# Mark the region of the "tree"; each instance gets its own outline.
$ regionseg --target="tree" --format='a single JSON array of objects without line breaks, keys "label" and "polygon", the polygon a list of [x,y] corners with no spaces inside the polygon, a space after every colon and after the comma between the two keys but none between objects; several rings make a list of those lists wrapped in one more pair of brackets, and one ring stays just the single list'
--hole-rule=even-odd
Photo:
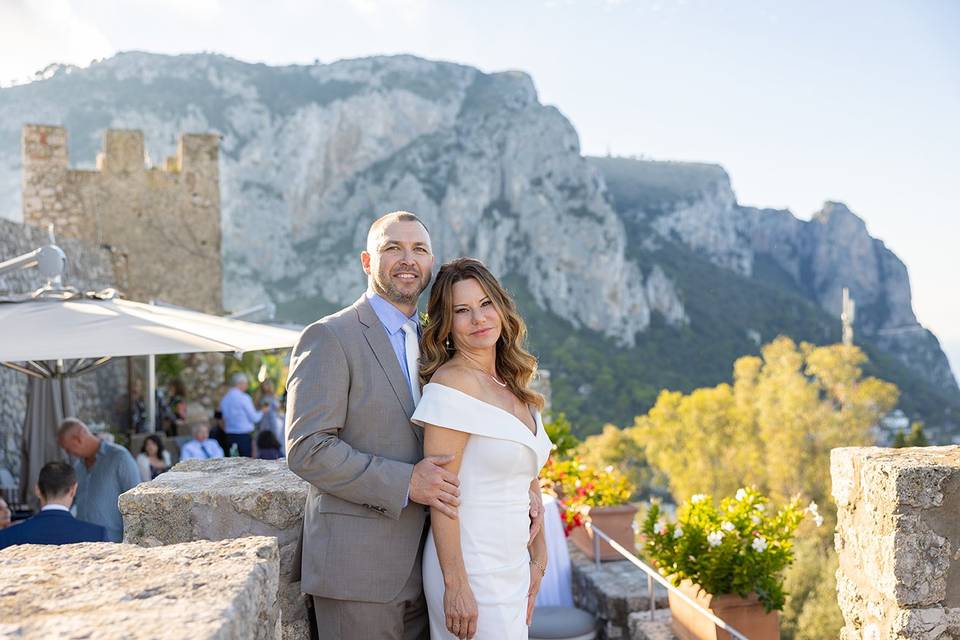
[{"label": "tree", "polygon": [[[872,377],[863,378],[862,366],[867,357],[856,346],[798,344],[782,336],[763,347],[761,357],[743,356],[734,363],[734,384],[698,389],[689,394],[663,391],[648,414],[638,417],[631,429],[644,448],[648,462],[668,477],[671,492],[676,500],[684,500],[696,493],[731,494],[740,486],[753,485],[779,503],[799,494],[825,505],[829,500],[829,452],[833,447],[869,444],[871,427],[897,403],[898,391],[894,385]],[[832,521],[833,509],[823,514]]]},{"label": "tree", "polygon": [[901,430],[894,436],[893,448],[914,447],[919,447],[928,446],[929,442],[924,432],[924,423],[921,421],[913,421],[909,434]]},{"label": "tree", "polygon": [[561,458],[567,457],[581,442],[572,433],[572,428],[570,423],[565,414],[561,412],[555,413],[549,411],[543,419],[544,428],[553,445],[552,455]]},{"label": "tree", "polygon": [[610,465],[626,475],[635,488],[632,499],[648,498],[655,494],[662,495],[667,479],[660,473],[651,468],[646,459],[645,447],[637,438],[637,432],[629,429],[623,430],[609,424],[604,426],[601,434],[590,436],[576,448],[576,454],[585,463],[596,468],[604,468]]}]

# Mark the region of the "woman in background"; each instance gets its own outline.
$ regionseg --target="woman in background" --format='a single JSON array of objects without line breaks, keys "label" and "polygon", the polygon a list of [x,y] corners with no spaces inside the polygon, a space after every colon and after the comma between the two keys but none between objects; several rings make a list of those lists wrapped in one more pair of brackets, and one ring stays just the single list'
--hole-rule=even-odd
[{"label": "woman in background", "polygon": [[162,439],[157,434],[150,434],[144,441],[141,451],[136,460],[140,471],[141,481],[145,482],[153,479],[170,468],[171,464],[171,459],[169,453],[165,450]]}]

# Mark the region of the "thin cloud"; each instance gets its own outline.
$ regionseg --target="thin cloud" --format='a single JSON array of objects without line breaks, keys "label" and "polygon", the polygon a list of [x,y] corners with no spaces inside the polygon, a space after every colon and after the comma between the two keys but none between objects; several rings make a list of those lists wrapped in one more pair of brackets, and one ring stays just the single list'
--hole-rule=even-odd
[{"label": "thin cloud", "polygon": [[0,56],[0,85],[9,85],[31,80],[37,72],[54,62],[82,66],[89,64],[92,60],[111,55],[115,50],[106,36],[94,25],[77,14],[69,0],[10,0],[0,3],[0,41],[3,50]]}]

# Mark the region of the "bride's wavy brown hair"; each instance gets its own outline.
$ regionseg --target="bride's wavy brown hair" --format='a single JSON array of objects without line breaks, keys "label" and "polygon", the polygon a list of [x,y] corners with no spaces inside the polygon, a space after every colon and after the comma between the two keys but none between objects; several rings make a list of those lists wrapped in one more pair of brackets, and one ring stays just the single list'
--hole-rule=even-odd
[{"label": "bride's wavy brown hair", "polygon": [[495,306],[501,320],[501,333],[496,345],[496,373],[518,399],[541,410],[544,406],[544,397],[529,387],[537,368],[537,359],[525,349],[526,326],[511,297],[481,261],[470,258],[461,258],[446,263],[441,266],[431,290],[427,310],[429,321],[423,331],[420,349],[420,379],[422,384],[426,384],[437,370],[456,353],[455,347],[447,348],[448,337],[452,342],[453,306],[453,284],[468,279],[475,279]]}]

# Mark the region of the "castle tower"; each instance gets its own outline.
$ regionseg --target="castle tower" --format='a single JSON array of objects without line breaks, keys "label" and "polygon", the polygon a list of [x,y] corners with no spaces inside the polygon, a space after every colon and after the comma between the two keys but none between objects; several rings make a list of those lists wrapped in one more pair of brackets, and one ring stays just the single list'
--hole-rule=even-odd
[{"label": "castle tower", "polygon": [[132,130],[106,130],[103,149],[97,158],[96,171],[70,169],[66,129],[57,126],[25,125],[22,134],[23,184],[23,222],[40,226],[53,222],[58,236],[74,237],[112,250],[118,284],[128,298],[141,301],[156,300],[214,313],[222,312],[222,275],[219,178],[219,136],[214,134],[181,134],[175,156],[167,159],[162,167],[146,167],[143,132]]}]

